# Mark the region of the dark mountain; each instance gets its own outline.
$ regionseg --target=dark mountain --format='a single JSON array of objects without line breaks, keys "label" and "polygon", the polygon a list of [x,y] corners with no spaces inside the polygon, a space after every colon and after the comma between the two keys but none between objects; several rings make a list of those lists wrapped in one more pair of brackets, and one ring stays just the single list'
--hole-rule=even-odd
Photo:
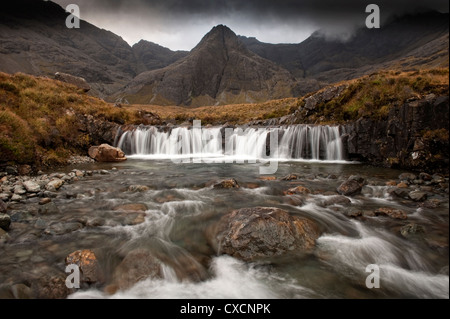
[{"label": "dark mountain", "polygon": [[142,40],[135,45],[134,44],[132,48],[138,62],[138,73],[162,68],[167,66],[188,55],[190,53],[187,51],[172,51],[169,49],[148,41]]},{"label": "dark mountain", "polygon": [[[120,37],[108,31],[101,29],[84,21],[80,21],[80,29],[68,29],[65,24],[68,13],[58,5],[50,1],[21,0],[3,2],[0,14],[0,71],[9,73],[22,72],[34,75],[41,75],[52,76],[56,72],[67,73],[85,78],[99,96],[104,97],[109,96],[128,83],[140,72],[168,65],[183,56],[183,52],[173,52],[165,48],[145,42],[141,42],[132,48]],[[160,62],[152,63],[152,57]]]},{"label": "dark mountain", "polygon": [[[448,65],[448,45],[449,17],[448,13],[429,12],[415,15],[410,15],[395,19],[379,29],[370,29],[364,28],[357,31],[351,39],[345,42],[338,40],[331,40],[327,39],[317,32],[300,44],[269,44],[260,42],[254,38],[240,37],[241,41],[252,51],[261,56],[283,66],[298,78],[315,78],[322,81],[334,82],[355,77],[374,70],[380,66],[386,67],[390,62],[394,62],[408,57],[416,61],[410,65],[430,64],[430,59],[435,60],[435,66]],[[447,57],[441,55],[442,50],[447,51]],[[404,60],[403,67],[408,66],[408,61]],[[433,47],[428,46],[430,42],[434,42]]]},{"label": "dark mountain", "polygon": [[179,105],[191,106],[253,102],[292,96],[292,89],[295,84],[294,78],[288,71],[274,63],[261,57],[250,51],[246,47],[228,27],[220,25],[213,28],[188,55],[169,66],[162,69],[142,73],[135,78],[119,95],[132,103]]}]

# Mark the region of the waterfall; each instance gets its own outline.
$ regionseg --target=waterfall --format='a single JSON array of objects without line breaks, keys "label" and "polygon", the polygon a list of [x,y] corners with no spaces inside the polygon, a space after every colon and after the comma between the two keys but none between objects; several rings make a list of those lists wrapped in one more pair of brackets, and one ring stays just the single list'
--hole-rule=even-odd
[{"label": "waterfall", "polygon": [[[292,125],[278,128],[222,128],[218,127],[206,128],[200,128],[195,126],[191,128],[179,127],[166,131],[153,126],[146,127],[142,126],[132,131],[123,132],[118,141],[116,146],[120,148],[128,155],[151,155],[159,157],[168,158],[179,156],[192,157],[198,156],[205,157],[224,157],[251,158],[257,159],[264,158],[273,158],[276,153],[278,158],[283,159],[318,160],[339,161],[345,160],[344,149],[339,126]],[[278,145],[274,148],[270,146],[270,134],[276,134]]]}]

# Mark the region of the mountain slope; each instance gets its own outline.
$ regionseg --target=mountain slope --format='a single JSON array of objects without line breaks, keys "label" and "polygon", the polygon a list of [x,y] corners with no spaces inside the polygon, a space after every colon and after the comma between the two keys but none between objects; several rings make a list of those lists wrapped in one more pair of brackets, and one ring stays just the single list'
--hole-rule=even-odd
[{"label": "mountain slope", "polygon": [[[67,29],[65,23],[68,13],[58,5],[50,1],[22,0],[3,2],[0,14],[0,71],[10,73],[21,72],[36,75],[52,76],[56,72],[63,72],[85,78],[93,88],[95,93],[102,97],[109,96],[134,78],[138,73],[168,65],[183,56],[183,52],[174,52],[162,47],[144,42],[131,47],[121,37],[81,20],[79,29]],[[155,56],[158,63],[152,64],[148,57]]]},{"label": "mountain slope", "polygon": [[[417,65],[428,63],[430,58],[442,51],[447,51],[447,58],[438,55],[434,67],[441,67],[448,66],[448,29],[449,15],[435,12],[428,12],[415,15],[405,16],[394,20],[379,29],[359,29],[349,41],[345,42],[338,40],[327,40],[317,32],[300,44],[269,44],[260,42],[254,38],[239,37],[250,50],[263,57],[281,65],[290,71],[298,78],[314,78],[324,81],[333,82],[353,78],[376,69],[367,66],[375,66],[398,60],[408,56],[418,56],[422,61],[415,60]],[[434,51],[430,50],[429,43],[434,41]]]},{"label": "mountain slope", "polygon": [[254,102],[292,96],[292,89],[295,84],[295,80],[289,72],[281,67],[249,51],[228,27],[220,25],[213,28],[186,57],[165,68],[140,74],[120,92],[120,96],[125,98],[132,103],[194,106],[246,102]]}]

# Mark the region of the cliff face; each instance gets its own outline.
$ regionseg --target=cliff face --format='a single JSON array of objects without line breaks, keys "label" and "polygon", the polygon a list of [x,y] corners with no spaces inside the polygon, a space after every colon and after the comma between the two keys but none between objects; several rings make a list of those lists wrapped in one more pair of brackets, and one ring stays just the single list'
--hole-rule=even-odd
[{"label": "cliff face", "polygon": [[350,158],[391,167],[401,167],[406,169],[435,171],[448,170],[449,160],[449,121],[449,97],[431,94],[422,99],[406,103],[400,106],[393,107],[390,111],[387,120],[380,121],[368,118],[360,118],[354,123],[345,126],[346,133],[345,137],[347,145],[348,154]]}]

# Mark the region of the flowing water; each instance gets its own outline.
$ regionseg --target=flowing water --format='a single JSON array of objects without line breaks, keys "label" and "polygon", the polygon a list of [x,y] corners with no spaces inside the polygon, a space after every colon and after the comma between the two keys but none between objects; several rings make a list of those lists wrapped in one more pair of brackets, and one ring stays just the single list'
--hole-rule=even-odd
[{"label": "flowing water", "polygon": [[[290,298],[449,298],[448,257],[448,193],[429,191],[429,199],[438,199],[441,205],[436,208],[421,207],[412,201],[391,197],[386,181],[397,179],[401,171],[377,168],[361,164],[344,162],[338,131],[334,128],[318,129],[302,127],[293,127],[280,134],[280,143],[276,151],[283,156],[271,178],[260,174],[261,162],[251,159],[265,156],[267,132],[248,129],[242,134],[229,135],[234,141],[226,155],[222,149],[220,130],[212,128],[207,134],[212,137],[195,143],[202,135],[186,129],[164,133],[154,128],[146,128],[122,135],[119,144],[131,155],[126,162],[114,164],[92,164],[76,167],[82,169],[116,169],[105,175],[95,174],[65,187],[54,201],[62,211],[62,215],[49,217],[52,223],[60,222],[81,221],[84,227],[68,233],[35,235],[31,242],[28,228],[11,243],[0,248],[0,282],[12,282],[54,269],[64,270],[64,258],[73,251],[81,249],[94,249],[106,279],[107,284],[81,289],[69,298]],[[246,263],[225,255],[217,255],[208,244],[209,228],[225,214],[235,209],[258,206],[280,208],[294,215],[309,218],[319,225],[321,234],[312,253],[307,255],[288,254],[263,263]],[[162,278],[143,280],[129,288],[111,294],[104,291],[115,269],[127,252],[143,246],[161,261]],[[367,182],[360,195],[348,197],[348,202],[336,201],[336,188],[352,174],[364,177]],[[146,208],[143,223],[128,222],[128,215],[113,208],[124,204],[144,204]],[[405,220],[393,219],[386,216],[374,216],[370,213],[383,206],[404,210],[409,217]],[[366,279],[371,273],[366,271],[366,266],[375,264],[379,266],[380,288],[368,289]],[[410,223],[421,225],[426,230],[422,236],[402,237],[400,228]],[[234,177],[242,187],[236,189],[215,189],[212,184]],[[284,195],[285,190],[301,185],[311,190],[311,194],[300,197]],[[187,153],[167,142],[172,134],[185,137]],[[370,212],[362,217],[350,218],[348,213],[354,211]],[[280,180],[291,173],[299,174],[297,180]],[[148,189],[134,192],[132,185],[146,185]],[[299,146],[314,138],[314,145]],[[36,217],[30,216],[30,225],[36,225]],[[172,160],[178,155],[190,161]],[[210,155],[216,162],[205,160]]]}]

